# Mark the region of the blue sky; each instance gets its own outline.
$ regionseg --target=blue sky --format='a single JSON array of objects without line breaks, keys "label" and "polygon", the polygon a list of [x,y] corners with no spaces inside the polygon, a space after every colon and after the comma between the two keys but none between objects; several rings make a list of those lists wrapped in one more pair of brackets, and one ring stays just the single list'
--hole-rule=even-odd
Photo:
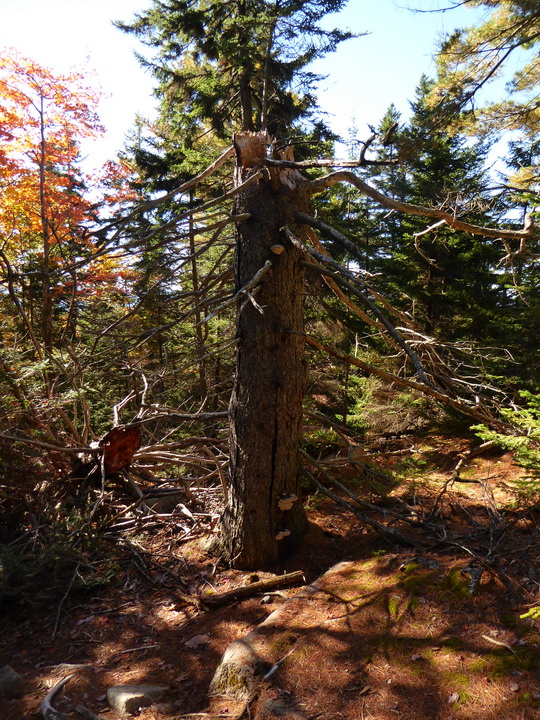
[{"label": "blue sky", "polygon": [[[449,4],[443,0],[350,0],[343,12],[326,19],[328,24],[371,34],[344,43],[337,52],[316,63],[315,70],[329,77],[322,83],[319,95],[322,107],[329,113],[328,121],[337,132],[344,134],[354,118],[361,140],[369,135],[367,124],[377,124],[392,101],[405,116],[421,73],[434,74],[432,56],[438,35],[459,26],[473,24],[474,16],[463,8],[444,13],[428,12]],[[151,79],[139,66],[133,55],[138,43],[110,25],[113,19],[129,20],[135,13],[149,6],[149,0],[0,0],[0,47],[12,46],[35,61],[60,72],[75,67],[93,74],[92,84],[103,89],[105,96],[101,105],[101,116],[108,133],[103,142],[86,150],[97,165],[119,150],[137,112],[147,116],[152,110]],[[416,13],[404,6],[406,2],[424,12]]]}]

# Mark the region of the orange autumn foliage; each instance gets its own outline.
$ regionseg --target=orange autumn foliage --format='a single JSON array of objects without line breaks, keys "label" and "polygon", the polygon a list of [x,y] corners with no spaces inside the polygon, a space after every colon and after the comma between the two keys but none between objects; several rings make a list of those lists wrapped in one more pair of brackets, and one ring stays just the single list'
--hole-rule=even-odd
[{"label": "orange autumn foliage", "polygon": [[[10,50],[0,60],[0,276],[15,302],[18,294],[23,305],[36,304],[36,310],[31,316],[40,316],[36,336],[48,347],[53,339],[53,314],[60,298],[83,297],[113,289],[117,291],[131,271],[115,259],[95,254],[95,232],[100,212],[105,208],[116,208],[133,197],[125,180],[128,171],[115,162],[107,163],[101,178],[89,177],[81,168],[81,141],[98,138],[104,133],[96,113],[100,94],[88,86],[80,73],[56,74]],[[33,296],[24,297],[33,283]]]}]

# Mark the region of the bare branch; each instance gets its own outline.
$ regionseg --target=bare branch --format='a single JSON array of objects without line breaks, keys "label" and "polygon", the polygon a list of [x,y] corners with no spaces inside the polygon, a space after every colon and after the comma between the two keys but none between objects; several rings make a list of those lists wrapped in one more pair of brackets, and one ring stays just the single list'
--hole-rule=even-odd
[{"label": "bare branch", "polygon": [[[205,323],[215,316],[220,312],[234,303],[243,295],[247,296],[248,301],[254,303],[254,299],[250,294],[250,292],[263,276],[271,269],[272,265],[271,261],[267,260],[265,264],[253,277],[253,278],[232,297],[217,308],[211,313],[201,320],[201,323]],[[261,312],[263,311],[255,302],[255,307]]]},{"label": "bare branch", "polygon": [[341,360],[394,384],[412,389],[434,398],[440,402],[449,405],[459,412],[491,427],[496,428],[505,433],[511,433],[513,430],[512,426],[499,420],[489,408],[474,404],[457,395],[453,397],[448,393],[436,388],[431,384],[428,385],[398,376],[388,371],[365,362],[355,357],[340,352],[312,336],[306,335],[307,344],[331,356]]},{"label": "bare branch", "polygon": [[[327,264],[334,268],[348,280],[347,286],[371,311],[399,346],[406,354],[412,363],[420,379],[427,385],[433,385],[426,376],[420,360],[414,352],[384,315],[368,297],[353,285],[360,285],[365,288],[365,284],[335,261],[308,247],[297,238],[286,228],[282,228],[291,241],[291,242],[308,254],[313,256],[319,261]],[[333,279],[343,284],[343,278],[333,272]],[[320,271],[323,269],[316,268]]]},{"label": "bare branch", "polygon": [[157,207],[179,195],[184,193],[191,188],[197,185],[210,176],[230,159],[234,154],[234,149],[231,145],[226,151],[209,166],[196,176],[192,178],[163,196],[151,201],[143,203],[136,208],[132,212],[118,220],[111,222],[105,229],[105,230],[125,223],[142,213]]},{"label": "bare branch", "polygon": [[347,182],[353,185],[364,194],[384,206],[397,211],[418,216],[428,217],[443,221],[450,227],[457,230],[487,237],[517,239],[534,237],[535,228],[531,221],[522,230],[500,229],[474,225],[458,219],[452,213],[436,208],[432,208],[399,201],[384,194],[373,187],[350,171],[342,170],[330,174],[311,182],[311,190],[312,194],[320,193],[340,182]]},{"label": "bare branch", "polygon": [[407,536],[394,528],[386,526],[372,519],[359,509],[330,490],[319,481],[314,475],[304,468],[302,472],[322,493],[336,502],[354,514],[366,524],[377,531],[389,536],[393,540],[406,545],[414,547],[422,546],[422,544],[414,539]]},{"label": "bare branch", "polygon": [[23,444],[33,445],[37,447],[62,453],[74,454],[85,453],[97,454],[101,453],[101,448],[93,448],[88,446],[80,447],[71,447],[59,446],[35,440],[31,438],[9,435],[4,433],[0,433],[0,438],[15,442],[19,442]]},{"label": "bare branch", "polygon": [[356,168],[370,166],[385,166],[397,164],[398,161],[394,159],[388,160],[370,160],[365,158],[365,153],[376,137],[372,137],[364,144],[364,148],[358,160],[346,160],[333,158],[329,159],[309,160],[300,161],[282,160],[268,158],[264,161],[267,166],[282,168],[299,169],[325,167]]}]

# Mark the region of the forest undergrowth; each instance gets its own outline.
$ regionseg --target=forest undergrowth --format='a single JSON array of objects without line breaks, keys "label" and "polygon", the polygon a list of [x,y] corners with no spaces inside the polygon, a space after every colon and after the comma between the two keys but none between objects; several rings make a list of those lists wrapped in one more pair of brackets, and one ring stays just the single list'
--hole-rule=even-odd
[{"label": "forest undergrowth", "polygon": [[[420,433],[369,437],[369,443],[344,450],[330,445],[309,446],[305,464],[304,501],[308,510],[309,528],[303,547],[271,572],[248,573],[227,568],[211,550],[224,497],[218,476],[203,484],[167,482],[150,496],[151,482],[137,481],[145,500],[134,503],[126,477],[107,487],[102,505],[95,509],[100,488],[87,488],[68,503],[56,502],[54,522],[36,514],[16,539],[2,544],[3,624],[0,665],[9,664],[26,679],[23,697],[5,701],[0,717],[39,717],[40,705],[49,689],[68,674],[75,674],[54,704],[68,718],[77,718],[76,706],[83,706],[96,717],[117,719],[106,703],[106,687],[126,683],[167,685],[166,701],[143,711],[139,717],[156,720],[185,717],[262,717],[277,699],[287,697],[303,717],[367,717],[450,718],[491,717],[502,710],[507,718],[534,718],[540,706],[538,619],[523,616],[540,602],[538,507],[535,481],[515,462],[513,451],[482,444],[469,434],[425,430]],[[347,573],[331,577],[320,594],[286,627],[277,626],[276,655],[290,657],[247,704],[208,694],[211,678],[227,645],[253,628],[300,590],[298,583],[267,592],[256,584],[295,571],[302,571],[301,587],[343,560],[353,564]],[[235,589],[252,585],[245,598],[229,594]],[[315,666],[326,680],[313,686]],[[102,531],[90,532],[98,517]]]}]

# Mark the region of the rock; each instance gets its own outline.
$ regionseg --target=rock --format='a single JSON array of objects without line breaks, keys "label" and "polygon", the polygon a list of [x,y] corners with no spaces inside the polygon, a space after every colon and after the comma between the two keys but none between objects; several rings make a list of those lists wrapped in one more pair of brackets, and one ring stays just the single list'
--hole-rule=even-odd
[{"label": "rock", "polygon": [[263,705],[261,709],[257,714],[255,720],[306,720],[305,716],[287,702],[279,698],[269,698]]},{"label": "rock", "polygon": [[134,685],[121,685],[112,687],[107,690],[107,699],[110,707],[117,712],[123,715],[133,714],[142,708],[146,707],[162,699],[168,689],[168,686]]},{"label": "rock", "polygon": [[10,665],[6,665],[0,669],[0,696],[11,698],[21,696],[24,692],[25,684],[23,679]]}]

